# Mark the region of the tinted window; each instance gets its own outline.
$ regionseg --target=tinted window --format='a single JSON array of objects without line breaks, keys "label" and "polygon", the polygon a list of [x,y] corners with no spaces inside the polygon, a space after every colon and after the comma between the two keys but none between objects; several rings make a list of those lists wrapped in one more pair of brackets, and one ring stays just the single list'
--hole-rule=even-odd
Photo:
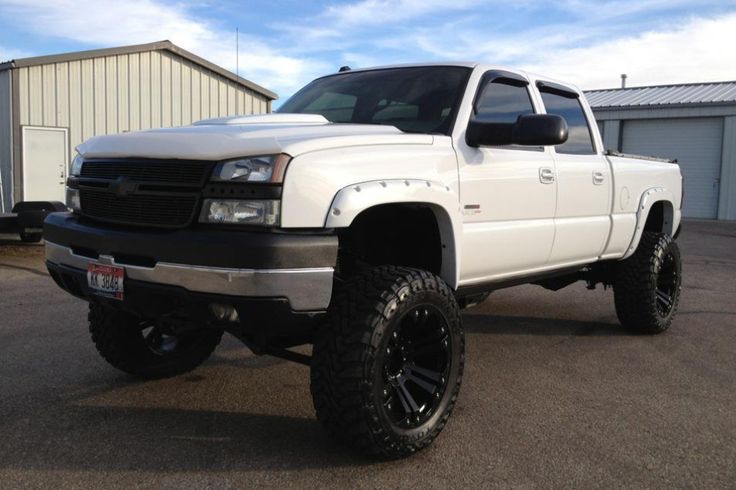
[{"label": "tinted window", "polygon": [[556,152],[566,154],[591,154],[595,153],[591,136],[587,121],[582,107],[578,98],[570,98],[551,93],[542,92],[541,94],[547,113],[561,116],[566,120],[569,131],[568,139],[564,144],[555,146]]},{"label": "tinted window", "polygon": [[306,112],[323,114],[328,120],[343,121],[349,121],[352,116],[356,101],[356,97],[354,96],[331,92],[325,92],[305,107]]},{"label": "tinted window", "polygon": [[332,122],[393,125],[405,132],[436,133],[449,134],[470,70],[464,67],[434,66],[346,72],[318,79],[309,84],[285,102],[278,112],[285,113],[303,113],[320,114]]},{"label": "tinted window", "polygon": [[475,110],[476,119],[487,122],[508,123],[514,123],[520,115],[533,114],[534,110],[527,88],[524,86],[515,86],[504,83],[494,82],[485,84],[476,101]]}]

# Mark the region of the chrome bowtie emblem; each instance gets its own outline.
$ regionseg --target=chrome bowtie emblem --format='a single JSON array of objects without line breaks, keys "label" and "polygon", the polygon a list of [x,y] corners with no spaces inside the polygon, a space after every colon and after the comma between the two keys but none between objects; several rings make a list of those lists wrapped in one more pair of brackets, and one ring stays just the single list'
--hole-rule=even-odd
[{"label": "chrome bowtie emblem", "polygon": [[109,184],[108,189],[112,192],[119,197],[125,197],[130,194],[136,191],[138,186],[135,182],[131,182],[127,177],[121,176],[114,181]]}]

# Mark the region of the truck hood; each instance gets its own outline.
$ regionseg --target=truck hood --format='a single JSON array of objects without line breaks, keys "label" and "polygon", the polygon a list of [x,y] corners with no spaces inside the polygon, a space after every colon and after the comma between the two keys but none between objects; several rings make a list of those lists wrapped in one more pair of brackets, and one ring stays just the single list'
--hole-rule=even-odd
[{"label": "truck hood", "polygon": [[407,134],[392,126],[332,123],[319,115],[297,114],[268,114],[212,119],[198,122],[190,126],[152,130],[93,137],[76,148],[84,158],[120,158],[131,157],[164,159],[221,160],[246,156],[286,153],[292,156],[319,150],[353,146],[398,145],[432,145],[433,136],[425,134]]}]

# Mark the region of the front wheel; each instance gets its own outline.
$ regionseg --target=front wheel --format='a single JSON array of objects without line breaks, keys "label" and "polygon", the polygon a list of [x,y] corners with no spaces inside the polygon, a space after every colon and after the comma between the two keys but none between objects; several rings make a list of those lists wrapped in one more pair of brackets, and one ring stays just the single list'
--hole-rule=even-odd
[{"label": "front wheel", "polygon": [[314,348],[311,375],[311,389],[318,418],[332,436],[363,453],[391,458],[405,457],[429,445],[443,428],[451,414],[460,389],[464,362],[464,339],[458,305],[451,290],[439,277],[424,271],[404,267],[382,266],[369,269],[352,278],[337,292],[332,304],[328,322],[319,333]]},{"label": "front wheel", "polygon": [[139,318],[129,314],[97,304],[90,304],[89,319],[89,329],[97,350],[108,363],[120,370],[139,378],[161,378],[172,377],[193,370],[208,358],[219,343],[223,332],[215,329],[204,329],[177,333],[159,323]]},{"label": "front wheel", "polygon": [[638,333],[651,334],[661,333],[669,328],[678,308],[682,281],[680,252],[677,244],[670,236],[663,233],[644,232],[637,249],[631,257],[619,263],[614,284],[614,294],[617,316],[623,326]]},{"label": "front wheel", "polygon": [[19,237],[23,243],[36,243],[41,241],[42,237],[42,233],[34,232],[27,232],[21,231],[19,233]]}]

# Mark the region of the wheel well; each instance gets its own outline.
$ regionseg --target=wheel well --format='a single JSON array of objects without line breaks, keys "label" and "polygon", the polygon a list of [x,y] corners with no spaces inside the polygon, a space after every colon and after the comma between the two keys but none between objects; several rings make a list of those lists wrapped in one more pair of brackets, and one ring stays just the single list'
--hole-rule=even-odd
[{"label": "wheel well", "polygon": [[654,203],[650,209],[644,229],[646,231],[653,231],[658,232],[662,231],[663,227],[664,215],[664,203],[661,201]]},{"label": "wheel well", "polygon": [[350,275],[360,264],[379,265],[398,265],[414,267],[439,274],[442,266],[442,240],[436,216],[429,206],[418,204],[402,204],[379,205],[363,211],[356,217],[348,228],[338,230],[339,243],[338,262],[338,274]]},{"label": "wheel well", "polygon": [[644,228],[645,231],[662,232],[672,235],[673,232],[672,227],[672,204],[666,201],[656,201],[650,208]]}]

